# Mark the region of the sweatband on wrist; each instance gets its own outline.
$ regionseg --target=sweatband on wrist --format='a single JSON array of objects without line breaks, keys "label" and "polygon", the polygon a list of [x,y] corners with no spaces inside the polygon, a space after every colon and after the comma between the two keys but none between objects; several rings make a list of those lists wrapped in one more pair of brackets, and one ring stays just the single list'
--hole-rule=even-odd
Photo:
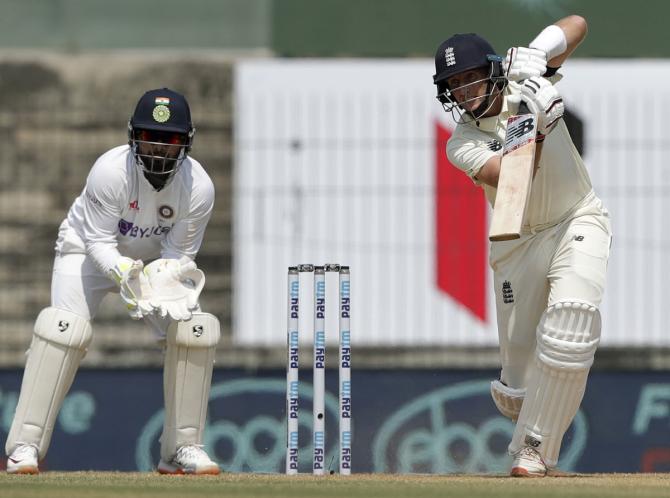
[{"label": "sweatband on wrist", "polygon": [[545,73],[542,75],[544,78],[548,78],[555,75],[558,71],[560,69],[560,65],[559,67],[551,67],[547,66],[546,69]]},{"label": "sweatband on wrist", "polygon": [[554,25],[549,25],[529,44],[529,48],[532,48],[544,51],[547,55],[547,61],[548,61],[565,52],[567,48],[567,42],[564,31],[558,26]]}]

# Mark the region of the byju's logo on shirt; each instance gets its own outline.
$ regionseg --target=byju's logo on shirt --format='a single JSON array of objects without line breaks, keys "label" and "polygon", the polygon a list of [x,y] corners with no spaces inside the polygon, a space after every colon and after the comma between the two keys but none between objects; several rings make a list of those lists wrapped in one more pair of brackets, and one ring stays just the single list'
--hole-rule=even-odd
[{"label": "byju's logo on shirt", "polygon": [[136,226],[131,222],[121,219],[118,224],[120,235],[136,238],[148,238],[152,236],[161,236],[168,233],[170,231],[170,227],[161,226],[141,227]]}]

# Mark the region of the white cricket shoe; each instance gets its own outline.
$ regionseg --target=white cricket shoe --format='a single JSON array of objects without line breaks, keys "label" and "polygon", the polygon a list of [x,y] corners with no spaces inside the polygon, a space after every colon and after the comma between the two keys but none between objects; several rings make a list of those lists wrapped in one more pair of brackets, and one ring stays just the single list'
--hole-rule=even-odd
[{"label": "white cricket shoe", "polygon": [[176,453],[169,462],[161,460],[158,466],[158,472],[162,474],[192,474],[201,475],[205,474],[212,475],[218,475],[221,471],[218,465],[210,459],[206,452],[202,449],[201,445],[184,445],[179,448]]},{"label": "white cricket shoe", "polygon": [[38,461],[38,450],[36,445],[32,444],[21,444],[16,447],[7,460],[7,472],[11,474],[39,474]]},{"label": "white cricket shoe", "polygon": [[539,452],[530,446],[525,446],[513,455],[514,458],[510,475],[514,477],[543,477],[547,475],[548,469]]}]

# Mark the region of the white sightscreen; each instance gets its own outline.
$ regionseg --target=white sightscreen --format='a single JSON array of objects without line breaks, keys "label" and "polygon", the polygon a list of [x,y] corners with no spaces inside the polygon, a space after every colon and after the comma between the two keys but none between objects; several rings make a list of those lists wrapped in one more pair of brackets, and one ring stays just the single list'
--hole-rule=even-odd
[{"label": "white sightscreen", "polygon": [[[356,345],[497,345],[495,315],[490,275],[481,283],[468,282],[469,267],[461,268],[455,294],[436,285],[436,177],[435,126],[454,127],[434,98],[432,60],[415,60],[256,60],[237,63],[235,79],[235,202],[234,339],[237,344],[263,345],[282,344],[286,341],[286,267],[291,264],[336,262],[352,266],[352,339]],[[595,188],[611,212],[615,235],[603,312],[603,345],[670,344],[663,322],[665,299],[662,284],[667,274],[670,246],[662,220],[670,206],[670,169],[662,162],[668,148],[661,117],[670,110],[670,92],[662,84],[670,75],[670,64],[660,61],[570,61],[563,70],[566,77],[559,85],[568,107],[585,121],[585,157]],[[487,290],[477,313],[458,295],[460,287],[470,285]],[[303,274],[302,299],[305,309],[312,299],[310,284]],[[452,214],[467,225],[472,213],[466,208]],[[334,325],[335,308],[328,306],[329,324]],[[457,271],[453,259],[446,268],[446,275]],[[303,318],[305,334],[310,333],[310,320]]]}]

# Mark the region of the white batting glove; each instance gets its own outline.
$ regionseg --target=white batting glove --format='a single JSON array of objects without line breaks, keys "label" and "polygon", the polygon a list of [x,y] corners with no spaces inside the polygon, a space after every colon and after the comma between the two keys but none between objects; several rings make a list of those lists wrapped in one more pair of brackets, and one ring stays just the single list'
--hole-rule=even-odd
[{"label": "white batting glove", "polygon": [[538,77],[533,77],[526,80],[521,87],[521,98],[526,104],[531,112],[537,115],[538,118],[538,139],[544,138],[539,136],[549,134],[563,116],[564,112],[564,103],[559,93],[553,84],[544,78]]},{"label": "white batting glove", "polygon": [[154,309],[149,300],[149,295],[151,292],[147,276],[143,273],[144,263],[140,260],[132,260],[131,258],[121,257],[111,271],[111,277],[116,281],[120,288],[120,295],[126,306],[127,311],[132,319],[138,320],[153,313]]},{"label": "white batting glove", "polygon": [[514,81],[521,81],[529,78],[543,76],[547,69],[547,58],[545,52],[539,49],[520,47],[512,47],[507,52],[505,60],[505,73],[508,79]]},{"label": "white batting glove", "polygon": [[196,267],[196,263],[186,257],[180,260],[172,259],[159,259],[146,266],[144,271],[147,276],[151,291],[151,297],[150,302],[157,314],[163,318],[167,316],[174,320],[186,320],[190,319],[193,311],[198,309],[198,300],[205,283],[204,273]]}]

